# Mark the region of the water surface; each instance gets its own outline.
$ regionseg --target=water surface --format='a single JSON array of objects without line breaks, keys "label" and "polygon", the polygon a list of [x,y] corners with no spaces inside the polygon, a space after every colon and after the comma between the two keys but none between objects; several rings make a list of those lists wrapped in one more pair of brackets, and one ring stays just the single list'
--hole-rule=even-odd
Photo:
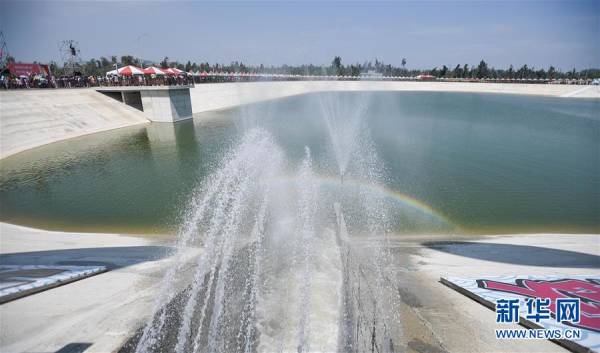
[{"label": "water surface", "polygon": [[[307,145],[311,149],[318,177],[324,185],[336,183],[339,178],[330,136],[323,115],[332,113],[330,108],[343,115],[360,114],[359,124],[367,133],[385,169],[385,182],[380,185],[365,185],[363,181],[350,179],[344,182],[345,188],[367,188],[388,198],[398,205],[394,231],[402,233],[431,233],[600,232],[600,101],[529,96],[460,93],[401,92],[318,93],[292,97],[199,116],[195,119],[175,124],[152,124],[121,129],[55,143],[18,154],[3,160],[0,167],[0,220],[52,229],[141,233],[175,232],[191,192],[218,164],[224,153],[238,141],[240,135],[250,127],[259,126],[270,132],[284,149],[291,164],[297,165]],[[347,123],[338,121],[335,129]]]}]

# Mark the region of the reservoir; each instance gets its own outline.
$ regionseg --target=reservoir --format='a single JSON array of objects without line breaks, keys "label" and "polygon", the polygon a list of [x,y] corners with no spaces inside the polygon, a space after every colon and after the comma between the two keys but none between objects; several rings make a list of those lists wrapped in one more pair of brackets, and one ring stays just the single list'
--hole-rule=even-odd
[{"label": "reservoir", "polygon": [[[600,233],[600,100],[471,93],[423,92],[319,92],[237,107],[233,109],[198,114],[191,120],[174,123],[156,123],[113,130],[54,143],[20,153],[2,160],[0,168],[0,221],[51,229],[149,234],[174,234],[182,222],[193,191],[215,169],[228,151],[236,146],[246,131],[257,128],[267,131],[284,152],[291,173],[305,156],[305,146],[311,150],[315,179],[322,195],[342,195],[353,205],[352,199],[373,195],[389,206],[390,232],[402,234],[456,233],[461,234],[551,233]],[[363,152],[376,156],[378,178],[372,178],[353,173],[354,165],[362,162],[352,158],[351,150],[358,140]],[[361,223],[361,213],[348,206],[346,216],[349,225]],[[274,183],[290,183],[294,177],[278,176]]]}]

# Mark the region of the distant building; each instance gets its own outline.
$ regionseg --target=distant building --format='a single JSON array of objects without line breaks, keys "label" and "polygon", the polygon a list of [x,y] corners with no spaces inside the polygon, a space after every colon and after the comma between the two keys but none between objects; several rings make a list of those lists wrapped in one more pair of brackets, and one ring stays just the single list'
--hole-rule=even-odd
[{"label": "distant building", "polygon": [[432,75],[428,74],[422,74],[415,77],[419,80],[426,81],[431,81],[436,79],[436,77]]}]

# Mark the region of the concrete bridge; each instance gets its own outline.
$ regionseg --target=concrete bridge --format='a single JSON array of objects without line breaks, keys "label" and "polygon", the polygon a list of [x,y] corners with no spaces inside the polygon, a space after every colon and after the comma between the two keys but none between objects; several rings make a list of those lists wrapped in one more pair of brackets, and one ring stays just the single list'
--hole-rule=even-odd
[{"label": "concrete bridge", "polygon": [[143,112],[147,119],[153,122],[174,122],[192,118],[192,108],[190,96],[190,86],[185,85],[181,86],[150,86],[104,87],[96,88],[97,91],[105,95]]}]

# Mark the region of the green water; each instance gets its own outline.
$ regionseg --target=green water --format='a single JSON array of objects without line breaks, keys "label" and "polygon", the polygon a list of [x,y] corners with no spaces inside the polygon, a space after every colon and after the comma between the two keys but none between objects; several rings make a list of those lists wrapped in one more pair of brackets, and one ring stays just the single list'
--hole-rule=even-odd
[{"label": "green water", "polygon": [[[385,185],[373,186],[403,204],[447,221],[456,233],[575,232],[600,232],[600,100],[461,93],[355,92],[330,94],[326,100],[350,109],[359,103],[367,105],[363,123],[385,168]],[[323,118],[323,94],[308,94],[209,114],[176,124],[153,124],[110,131],[43,146],[2,160],[0,168],[0,217],[2,221],[54,229],[143,233],[173,232],[180,223],[192,190],[215,168],[223,155],[248,127],[261,126],[273,134],[292,164],[303,156],[305,145],[311,148],[318,174],[324,179],[335,177],[337,169]],[[396,232],[440,233],[439,227],[423,225],[416,229],[398,223]]]}]

